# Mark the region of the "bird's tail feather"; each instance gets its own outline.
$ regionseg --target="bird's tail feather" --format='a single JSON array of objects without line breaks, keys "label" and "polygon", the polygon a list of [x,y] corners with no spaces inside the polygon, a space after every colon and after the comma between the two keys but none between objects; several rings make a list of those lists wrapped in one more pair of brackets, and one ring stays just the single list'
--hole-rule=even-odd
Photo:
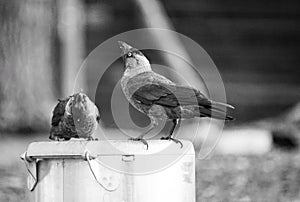
[{"label": "bird's tail feather", "polygon": [[227,115],[225,111],[223,111],[223,109],[218,108],[214,107],[210,109],[198,106],[198,110],[196,110],[196,114],[194,115],[201,117],[209,117],[217,119],[226,120],[233,120],[235,119],[231,116]]},{"label": "bird's tail feather", "polygon": [[225,111],[225,108],[227,111],[227,108],[234,109],[235,109],[235,107],[229,104],[225,103],[218,102],[212,101],[211,100],[211,105],[213,109],[222,110],[220,111]]}]

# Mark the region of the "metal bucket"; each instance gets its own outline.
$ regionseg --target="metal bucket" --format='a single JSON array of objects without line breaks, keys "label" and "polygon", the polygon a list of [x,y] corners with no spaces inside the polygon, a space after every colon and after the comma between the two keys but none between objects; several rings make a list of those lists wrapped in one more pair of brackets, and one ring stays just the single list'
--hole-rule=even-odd
[{"label": "metal bucket", "polygon": [[129,141],[75,141],[57,142],[35,142],[30,144],[27,150],[22,156],[28,171],[28,181],[29,197],[32,202],[145,202],[163,202],[167,201],[178,202],[195,202],[195,157],[193,145],[187,141],[183,141],[183,149],[177,144],[167,141],[159,141],[155,140],[149,141],[149,149],[145,150],[142,143]]}]

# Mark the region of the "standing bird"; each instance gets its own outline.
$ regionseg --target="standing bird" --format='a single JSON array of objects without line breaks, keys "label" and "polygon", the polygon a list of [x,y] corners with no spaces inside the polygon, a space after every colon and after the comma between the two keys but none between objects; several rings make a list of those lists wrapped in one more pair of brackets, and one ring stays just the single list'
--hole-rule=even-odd
[{"label": "standing bird", "polygon": [[96,131],[100,120],[100,116],[99,111],[97,107],[88,97],[88,96],[83,93],[77,93],[61,100],[57,100],[60,102],[55,106],[53,113],[53,117],[52,117],[50,134],[49,138],[52,140],[68,140],[72,138],[85,138],[89,140],[93,140],[92,134]]},{"label": "standing bird", "polygon": [[132,47],[124,42],[118,41],[119,45],[122,51],[124,66],[124,72],[121,81],[121,87],[124,94],[127,99],[136,109],[145,114],[150,118],[151,122],[149,129],[138,137],[136,138],[131,138],[131,140],[141,141],[148,147],[147,141],[143,137],[158,125],[158,120],[172,120],[173,125],[168,136],[161,138],[165,140],[171,140],[182,145],[183,146],[181,142],[173,137],[174,130],[181,119],[187,119],[197,117],[210,117],[218,119],[233,120],[231,116],[226,115],[227,108],[235,109],[233,106],[223,103],[216,102],[208,99],[199,90],[186,86],[177,85],[165,77],[152,71],[150,63],[143,53],[137,49]]}]

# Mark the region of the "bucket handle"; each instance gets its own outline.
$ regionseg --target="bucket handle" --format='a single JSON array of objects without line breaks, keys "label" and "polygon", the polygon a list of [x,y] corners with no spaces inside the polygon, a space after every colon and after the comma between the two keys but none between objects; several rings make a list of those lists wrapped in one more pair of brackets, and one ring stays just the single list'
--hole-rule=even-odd
[{"label": "bucket handle", "polygon": [[[108,177],[105,177],[103,173],[103,175],[99,174],[97,175],[94,170],[98,168],[95,168],[95,163],[100,164],[99,162],[95,160],[97,158],[92,156],[91,156],[87,150],[85,153],[85,158],[87,161],[90,169],[97,183],[103,188],[107,191],[112,192],[118,189],[118,188],[120,184],[120,179],[118,178],[114,180],[108,180],[107,181]],[[114,176],[115,178],[117,177],[115,176]],[[113,174],[115,173],[110,173]]]},{"label": "bucket handle", "polygon": [[33,191],[36,185],[38,180],[37,179],[37,160],[29,157],[27,156],[27,152],[24,152],[20,157],[24,162],[28,172],[27,182],[27,186],[30,191]]}]

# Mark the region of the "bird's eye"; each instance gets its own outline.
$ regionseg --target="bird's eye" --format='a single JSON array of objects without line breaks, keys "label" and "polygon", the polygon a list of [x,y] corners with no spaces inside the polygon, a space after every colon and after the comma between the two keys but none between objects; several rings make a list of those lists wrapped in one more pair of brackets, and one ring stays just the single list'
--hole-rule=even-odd
[{"label": "bird's eye", "polygon": [[132,55],[132,53],[130,52],[126,55],[129,57],[133,56]]}]

